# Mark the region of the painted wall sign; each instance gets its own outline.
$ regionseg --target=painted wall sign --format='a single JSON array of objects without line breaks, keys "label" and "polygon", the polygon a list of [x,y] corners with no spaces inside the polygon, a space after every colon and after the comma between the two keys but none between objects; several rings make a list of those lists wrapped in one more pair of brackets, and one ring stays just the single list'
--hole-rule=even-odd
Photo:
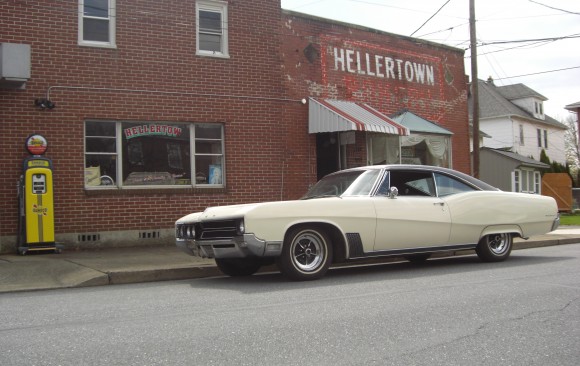
[{"label": "painted wall sign", "polygon": [[434,66],[432,65],[396,58],[378,54],[372,54],[355,50],[334,47],[334,69],[340,71],[363,75],[373,76],[379,78],[402,80],[427,85],[435,85]]},{"label": "painted wall sign", "polygon": [[43,155],[46,151],[48,147],[48,143],[46,139],[41,135],[35,134],[30,136],[26,139],[25,146],[28,152],[33,155]]},{"label": "painted wall sign", "polygon": [[124,134],[127,139],[144,136],[162,136],[175,137],[180,136],[182,132],[182,128],[172,126],[164,125],[158,125],[152,124],[150,125],[144,125],[136,126],[124,129]]}]

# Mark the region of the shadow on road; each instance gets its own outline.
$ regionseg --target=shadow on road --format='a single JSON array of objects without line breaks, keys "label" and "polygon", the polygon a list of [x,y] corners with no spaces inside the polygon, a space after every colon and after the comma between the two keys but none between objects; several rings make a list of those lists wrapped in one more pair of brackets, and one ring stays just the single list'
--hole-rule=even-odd
[{"label": "shadow on road", "polygon": [[438,276],[463,274],[475,272],[493,272],[517,267],[544,264],[573,259],[575,257],[563,257],[524,255],[513,253],[505,262],[491,263],[481,262],[477,255],[456,256],[430,259],[422,263],[411,263],[403,260],[396,262],[380,262],[369,264],[359,264],[353,262],[330,269],[326,276],[319,280],[299,282],[289,281],[273,268],[273,272],[266,272],[246,277],[215,277],[188,281],[193,288],[209,288],[236,291],[246,293],[256,293],[302,289],[308,289],[349,284],[389,281],[410,280],[422,278],[427,278],[435,282]]}]

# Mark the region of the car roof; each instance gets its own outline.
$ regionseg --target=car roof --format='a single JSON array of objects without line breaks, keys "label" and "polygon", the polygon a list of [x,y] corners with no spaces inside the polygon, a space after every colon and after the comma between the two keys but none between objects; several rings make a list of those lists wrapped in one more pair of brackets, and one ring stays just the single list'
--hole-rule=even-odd
[{"label": "car roof", "polygon": [[[377,165],[357,167],[343,170],[341,171],[373,170],[398,171],[411,171],[434,172],[454,177],[460,180],[462,180],[482,190],[499,190],[499,189],[469,175],[452,169],[434,166],[424,165],[394,164],[389,165]],[[332,173],[333,174],[339,173],[342,171]]]}]

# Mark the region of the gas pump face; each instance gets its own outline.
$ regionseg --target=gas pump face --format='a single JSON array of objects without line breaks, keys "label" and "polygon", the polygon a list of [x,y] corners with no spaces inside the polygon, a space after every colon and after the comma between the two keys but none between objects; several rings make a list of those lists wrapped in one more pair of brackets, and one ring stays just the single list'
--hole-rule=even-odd
[{"label": "gas pump face", "polygon": [[46,194],[46,175],[44,174],[36,174],[32,176],[32,188],[33,194]]}]

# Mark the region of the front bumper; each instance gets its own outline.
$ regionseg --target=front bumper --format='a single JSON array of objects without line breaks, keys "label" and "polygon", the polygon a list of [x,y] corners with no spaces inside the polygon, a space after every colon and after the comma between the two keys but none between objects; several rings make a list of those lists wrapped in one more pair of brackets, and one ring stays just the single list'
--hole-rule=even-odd
[{"label": "front bumper", "polygon": [[243,235],[228,239],[204,240],[184,239],[176,238],[176,244],[181,250],[190,255],[205,258],[234,258],[257,257],[270,257],[279,256],[281,252],[282,242],[268,242],[261,240],[250,234]]}]

